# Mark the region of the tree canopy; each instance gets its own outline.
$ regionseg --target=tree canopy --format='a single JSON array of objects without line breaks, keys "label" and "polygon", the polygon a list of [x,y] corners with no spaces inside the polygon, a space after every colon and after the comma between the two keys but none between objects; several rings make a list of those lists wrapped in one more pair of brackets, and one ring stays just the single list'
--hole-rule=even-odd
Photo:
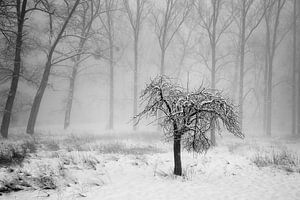
[{"label": "tree canopy", "polygon": [[142,92],[141,99],[145,106],[143,110],[136,116],[139,120],[143,117],[152,117],[157,116],[158,111],[163,113],[160,124],[163,128],[167,138],[171,138],[177,135],[183,136],[183,146],[189,151],[194,151],[199,153],[208,150],[211,144],[210,138],[206,135],[211,128],[213,123],[220,129],[220,121],[227,130],[237,137],[244,138],[244,137],[239,124],[239,118],[234,105],[228,100],[222,97],[220,92],[214,91],[201,87],[194,91],[190,92],[186,89],[178,85],[173,83],[171,79],[165,76],[158,76],[150,82]]}]

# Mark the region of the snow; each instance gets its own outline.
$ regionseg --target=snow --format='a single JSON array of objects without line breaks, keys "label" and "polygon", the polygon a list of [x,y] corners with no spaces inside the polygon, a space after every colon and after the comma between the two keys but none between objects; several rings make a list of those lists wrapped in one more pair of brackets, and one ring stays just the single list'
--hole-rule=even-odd
[{"label": "snow", "polygon": [[[117,139],[129,146],[143,146],[152,145],[161,149],[161,152],[147,153],[143,154],[101,153],[94,151],[74,151],[68,152],[63,149],[53,152],[42,151],[30,158],[21,168],[37,173],[39,166],[46,164],[55,169],[64,161],[63,178],[58,178],[60,184],[56,190],[27,190],[1,195],[0,199],[11,200],[22,199],[47,199],[51,200],[70,199],[133,200],[158,200],[162,199],[183,200],[196,200],[200,199],[213,200],[223,199],[230,200],[254,199],[267,200],[296,200],[300,199],[300,173],[286,171],[272,166],[268,167],[257,167],[253,162],[253,156],[259,152],[268,152],[275,149],[286,148],[299,154],[300,141],[284,141],[277,139],[248,138],[244,140],[229,137],[223,138],[218,138],[218,146],[201,155],[190,153],[182,151],[183,178],[172,175],[173,163],[172,145],[147,139],[143,140],[128,139],[124,136]],[[86,165],[85,158],[96,161],[95,168]],[[107,141],[100,141],[110,144],[112,137]],[[75,163],[67,163],[68,159]],[[4,173],[2,169],[2,178]]]}]

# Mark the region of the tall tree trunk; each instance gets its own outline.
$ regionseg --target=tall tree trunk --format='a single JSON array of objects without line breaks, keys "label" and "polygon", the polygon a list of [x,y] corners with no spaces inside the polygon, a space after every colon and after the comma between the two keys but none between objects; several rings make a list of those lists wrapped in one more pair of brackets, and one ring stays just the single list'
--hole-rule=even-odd
[{"label": "tall tree trunk", "polygon": [[[138,108],[137,110],[138,92],[138,37],[139,36],[135,35],[134,44],[134,89],[133,106],[133,116],[136,116]],[[133,128],[133,130],[137,130],[137,126],[136,123],[134,123]]]},{"label": "tall tree trunk", "polygon": [[174,174],[180,176],[182,175],[182,171],[181,156],[181,134],[179,133],[178,132],[176,123],[173,124],[174,130],[174,139],[173,144],[174,162]]},{"label": "tall tree trunk", "polygon": [[79,42],[78,53],[78,54],[76,57],[75,63],[72,70],[72,74],[69,80],[69,86],[67,100],[66,108],[65,112],[64,129],[66,129],[68,128],[70,124],[71,112],[73,103],[75,88],[75,84],[78,70],[79,64],[81,58],[81,54],[80,53],[82,52],[84,45],[86,41],[87,33],[83,32],[86,30],[83,30],[81,34],[81,38],[82,37]]},{"label": "tall tree trunk", "polygon": [[165,50],[162,49],[161,52],[161,57],[160,70],[160,74],[161,76],[165,75]]},{"label": "tall tree trunk", "polygon": [[23,29],[25,18],[27,2],[27,0],[23,0],[23,2],[21,5],[21,0],[17,0],[16,4],[17,16],[17,25],[18,23],[17,30],[16,46],[15,50],[14,67],[12,79],[10,88],[5,107],[0,130],[2,137],[7,138],[8,136],[8,131],[10,123],[11,117],[14,101],[16,94],[19,80],[19,76],[21,65],[21,52],[23,40]]},{"label": "tall tree trunk", "polygon": [[266,134],[269,136],[271,136],[272,118],[272,92],[273,86],[272,88],[273,70],[273,57],[274,56],[270,55],[269,62],[268,72],[267,89],[267,99],[266,118]]},{"label": "tall tree trunk", "polygon": [[35,96],[33,104],[31,110],[27,126],[27,128],[26,132],[29,134],[33,134],[40,106],[45,90],[47,86],[50,73],[52,64],[52,58],[54,51],[62,36],[68,24],[70,19],[75,11],[80,1],[81,0],[76,0],[76,1],[72,9],[64,23],[60,31],[49,52],[42,79],[39,87]]},{"label": "tall tree trunk", "polygon": [[268,78],[268,82],[267,101],[267,113],[266,130],[266,134],[271,137],[272,121],[272,94],[273,84],[272,86],[273,80],[272,82],[273,76],[273,65],[274,57],[276,52],[277,44],[277,38],[279,22],[280,18],[280,14],[285,2],[285,1],[278,0],[277,3],[275,19],[274,26],[272,34],[272,43],[270,43],[269,58]]},{"label": "tall tree trunk", "polygon": [[[211,87],[213,91],[213,93],[215,93],[216,85],[216,51],[215,42],[212,46],[212,60],[211,77]],[[216,145],[215,130],[215,123],[212,123],[211,134],[210,133],[211,137],[210,139],[211,139],[212,146],[215,146]]]},{"label": "tall tree trunk", "polygon": [[[298,122],[297,129],[299,137],[300,135],[300,39],[299,37],[297,38],[298,42],[297,40],[298,46],[298,120],[297,124]],[[300,22],[299,16],[300,12],[300,4],[298,1],[298,15],[297,13],[298,17],[298,21],[297,25],[298,25],[297,27],[299,32],[298,33],[300,32],[299,26]]]},{"label": "tall tree trunk", "polygon": [[[76,63],[72,70],[72,74],[69,81],[69,88],[68,92],[66,108],[65,112],[64,129],[66,129],[68,128],[70,124],[70,120],[72,107],[74,97],[75,85],[75,80],[76,80],[78,64]],[[79,62],[79,60],[76,61]]]},{"label": "tall tree trunk", "polygon": [[109,104],[108,129],[111,130],[114,128],[114,35],[113,18],[112,11],[111,10],[113,5],[113,1],[111,0],[107,0],[105,1],[105,5],[107,12],[106,11],[107,25],[107,30],[109,46]]},{"label": "tall tree trunk", "polygon": [[264,78],[264,92],[263,112],[263,129],[264,133],[266,133],[267,127],[267,106],[268,82],[268,75],[269,67],[270,45],[270,33],[268,24],[268,20],[266,17],[266,36],[265,53],[265,61]]},{"label": "tall tree trunk", "polygon": [[43,95],[47,86],[48,80],[50,74],[51,66],[51,62],[49,59],[46,64],[45,69],[41,82],[34,99],[34,102],[33,102],[30,114],[26,132],[29,134],[33,134],[34,132],[34,130],[40,106]]},{"label": "tall tree trunk", "polygon": [[109,120],[108,129],[111,130],[114,128],[114,60],[113,62],[114,58],[113,43],[112,37],[109,38],[110,51],[109,55],[110,59],[109,64],[110,70],[109,87]]},{"label": "tall tree trunk", "polygon": [[296,47],[297,41],[296,35],[297,33],[296,26],[297,16],[297,12],[296,8],[297,4],[297,0],[294,0],[293,19],[293,62],[292,87],[292,135],[296,135],[296,122],[297,114],[296,110],[297,106],[296,101],[297,103],[297,83],[296,74],[297,72],[296,59],[297,45]]},{"label": "tall tree trunk", "polygon": [[[238,52],[237,52],[235,60],[234,73],[232,84],[232,92],[231,90],[232,94],[231,93],[232,97],[232,98],[235,103],[237,102],[237,93],[239,82],[238,84],[239,74],[239,66],[240,54],[239,56],[240,52],[240,50],[238,47]],[[241,45],[237,46],[240,47],[240,46]]]},{"label": "tall tree trunk", "polygon": [[267,114],[266,116],[267,110],[267,93],[268,89],[267,85],[268,75],[268,58],[267,54],[269,53],[265,52],[265,63],[264,76],[264,80],[263,84],[264,82],[263,91],[263,113],[262,117],[263,117],[262,121],[263,125],[263,132],[266,133],[266,122],[267,116],[266,118]]},{"label": "tall tree trunk", "polygon": [[243,110],[244,92],[244,64],[245,46],[245,32],[246,14],[246,4],[245,0],[243,0],[242,5],[242,17],[241,21],[242,23],[241,32],[240,37],[241,35],[240,44],[240,63],[239,82],[239,110],[240,124],[241,130],[243,127]]},{"label": "tall tree trunk", "polygon": [[[216,85],[216,54],[217,40],[216,38],[217,24],[219,13],[219,7],[220,2],[219,2],[215,0],[212,1],[213,7],[212,31],[210,41],[211,49],[212,53],[211,54],[211,65],[212,63],[211,70],[211,88],[213,91],[213,93],[215,93]],[[212,123],[210,138],[211,140],[212,146],[215,146],[216,144],[215,131],[215,123]]]},{"label": "tall tree trunk", "polygon": [[[161,49],[161,57],[160,72],[160,76],[164,76],[165,74],[165,52],[167,52],[163,49]],[[157,130],[158,132],[162,131],[162,128],[160,126],[161,121],[162,113],[163,112],[159,111],[157,113]]]}]

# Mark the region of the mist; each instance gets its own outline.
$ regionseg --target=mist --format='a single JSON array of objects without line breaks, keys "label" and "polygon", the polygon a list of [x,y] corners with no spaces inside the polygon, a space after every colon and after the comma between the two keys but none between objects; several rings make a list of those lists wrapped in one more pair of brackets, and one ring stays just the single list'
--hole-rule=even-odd
[{"label": "mist", "polygon": [[[223,138],[223,132],[245,139],[241,146],[251,145],[253,141],[273,142],[278,139],[284,145],[289,145],[289,139],[299,141],[300,133],[300,34],[299,24],[300,3],[296,0],[164,0],[63,0],[1,0],[0,5],[0,94],[1,142],[10,141],[16,138],[40,138],[52,136],[63,141],[73,134],[83,137],[91,135],[100,140],[111,134],[119,140],[127,139],[135,143],[135,137],[145,137],[145,141],[151,137],[156,142],[170,137],[174,139],[174,174],[182,176],[181,161],[179,169],[176,155],[183,147],[198,153],[207,151],[209,147],[231,149],[234,139]],[[185,134],[200,135],[202,148],[191,147]],[[197,130],[192,129],[189,125],[199,120],[201,127]],[[208,112],[203,106],[207,100],[211,103]],[[186,104],[190,106],[187,112]]]}]

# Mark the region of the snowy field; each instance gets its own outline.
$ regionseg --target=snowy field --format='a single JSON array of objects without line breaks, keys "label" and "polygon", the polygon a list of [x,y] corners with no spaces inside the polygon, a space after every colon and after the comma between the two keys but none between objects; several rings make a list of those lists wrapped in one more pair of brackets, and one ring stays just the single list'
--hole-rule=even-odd
[{"label": "snowy field", "polygon": [[9,149],[27,148],[25,159],[21,158],[13,163],[1,163],[0,174],[0,199],[11,200],[38,199],[61,200],[68,199],[135,200],[154,200],[165,199],[180,200],[197,199],[216,200],[220,199],[229,200],[257,199],[264,200],[300,200],[300,140],[290,139],[248,137],[243,140],[229,136],[218,137],[218,146],[209,150],[206,154],[200,155],[182,151],[183,177],[177,177],[172,174],[173,162],[172,145],[163,141],[160,134],[156,133],[142,132],[133,133],[129,132],[107,132],[103,133],[94,130],[86,131],[81,130],[64,132],[45,129],[36,134],[34,139],[24,135],[17,131],[13,133],[8,141],[1,141],[1,155],[4,156]]}]

